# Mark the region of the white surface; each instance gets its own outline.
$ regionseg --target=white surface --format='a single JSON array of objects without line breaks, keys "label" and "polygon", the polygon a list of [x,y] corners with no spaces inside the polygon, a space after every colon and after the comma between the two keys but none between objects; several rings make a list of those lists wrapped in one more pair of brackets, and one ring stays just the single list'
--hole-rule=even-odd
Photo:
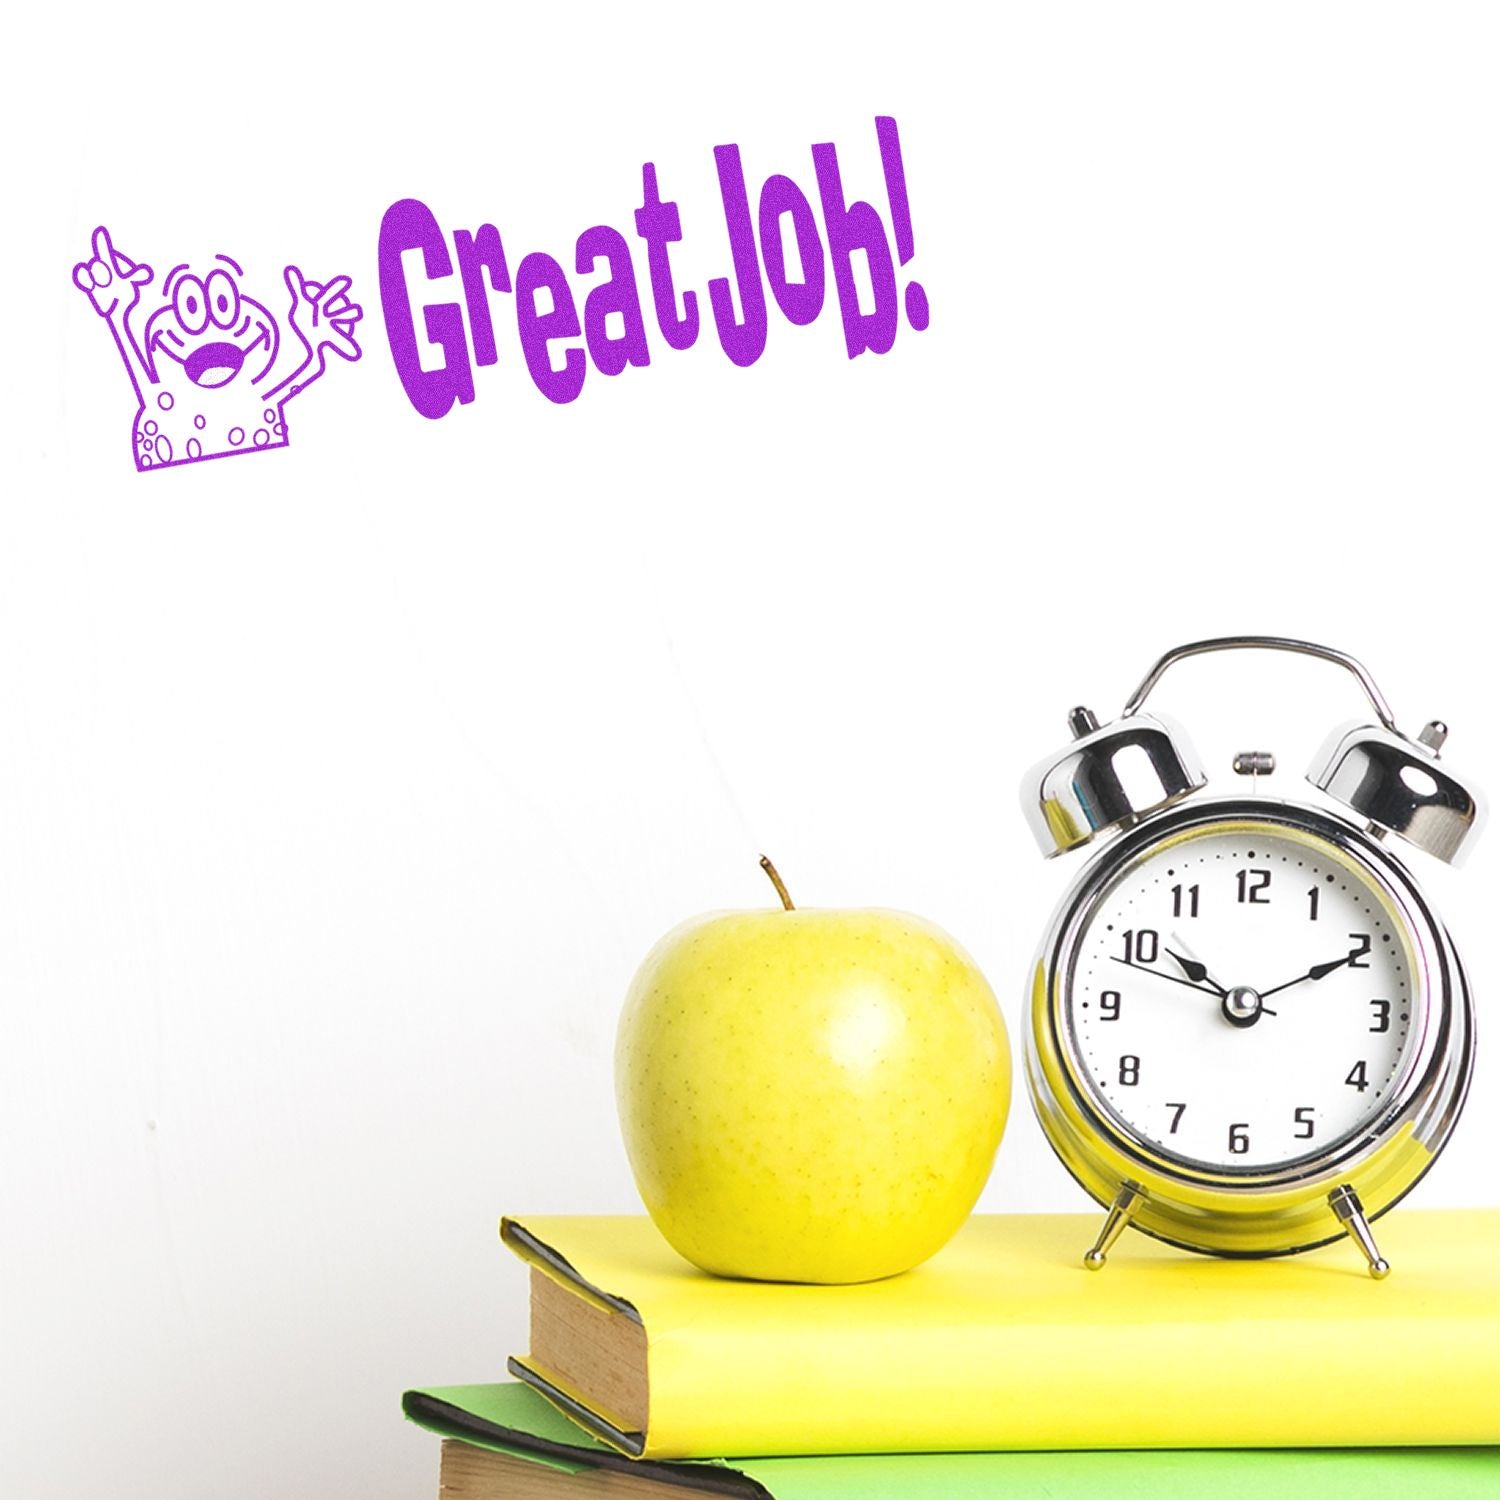
[{"label": "white surface", "polygon": [[[1154,656],[1177,641],[1238,629],[1306,634],[1360,654],[1407,726],[1448,718],[1453,763],[1500,792],[1493,629],[1500,239],[1498,37],[1484,7],[1103,7],[883,9],[613,10],[251,10],[150,5],[31,16],[6,114],[9,474],[0,531],[0,1491],[8,1495],[431,1494],[436,1451],[397,1415],[404,1385],[494,1378],[521,1337],[523,1280],[493,1232],[501,1210],[629,1210],[636,1202],[614,1126],[610,1057],[616,1006],[649,943],[686,914],[769,899],[755,856],[769,849],[800,903],[908,907],[949,928],[990,973],[1018,1041],[1021,982],[1033,943],[1078,862],[1040,863],[1015,807],[1024,768],[1060,744],[1073,702],[1114,714]],[[666,350],[647,311],[653,362],[552,408],[529,384],[508,322],[473,404],[430,424],[407,406],[386,349],[375,282],[376,231],[387,204],[414,193],[450,228],[496,222],[512,262],[539,247],[566,261],[586,225],[630,228],[647,159],[684,215],[679,286],[728,271],[711,148],[737,141],[753,184],[780,169],[812,192],[811,143],[836,141],[848,190],[885,208],[872,117],[899,120],[930,330],[848,363],[833,308],[805,330],[774,317],[764,358],[736,369],[706,330],[688,353]],[[290,451],[142,476],[130,469],[131,397],[106,330],[69,279],[97,223],[158,270],[225,251],[273,285],[284,263],[354,275],[366,356],[300,397]],[[1218,774],[1236,749],[1275,749],[1291,789],[1330,724],[1362,713],[1355,685],[1316,663],[1247,658],[1184,665],[1158,691]],[[1485,1028],[1471,1110],[1417,1202],[1498,1203],[1496,1066]],[[1458,936],[1489,1021],[1494,1001],[1494,836],[1459,873],[1410,857]],[[984,1208],[1079,1206],[1019,1096]]]}]

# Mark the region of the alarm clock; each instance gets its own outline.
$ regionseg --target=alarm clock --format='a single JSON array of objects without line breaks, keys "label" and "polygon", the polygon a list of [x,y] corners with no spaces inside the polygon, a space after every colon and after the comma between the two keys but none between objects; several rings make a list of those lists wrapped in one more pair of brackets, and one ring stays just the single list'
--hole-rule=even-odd
[{"label": "alarm clock", "polygon": [[[1389,1271],[1370,1226],[1418,1181],[1448,1139],[1466,1098],[1474,1055],[1473,1003],[1458,954],[1442,921],[1385,841],[1388,834],[1455,865],[1469,850],[1484,818],[1482,797],[1439,758],[1447,728],[1432,721],[1412,740],[1400,731],[1368,671],[1350,655],[1308,642],[1268,636],[1234,636],[1181,645],[1157,661],[1115,720],[1104,725],[1085,707],[1069,714],[1073,743],[1029,773],[1022,792],[1025,815],[1048,858],[1107,840],[1057,906],[1031,975],[1026,1063],[1029,1091],[1043,1131],[1060,1160],[1107,1214],[1084,1264],[1098,1270],[1126,1226],[1192,1251],[1228,1257],[1274,1257],[1352,1237],[1377,1279]],[[1247,750],[1232,761],[1249,796],[1199,797],[1208,779],[1181,726],[1142,707],[1164,672],[1181,659],[1235,648],[1294,652],[1339,665],[1357,677],[1379,721],[1336,728],[1315,758],[1307,779],[1336,806],[1328,809],[1266,795],[1260,783],[1276,769],[1272,753]]]}]

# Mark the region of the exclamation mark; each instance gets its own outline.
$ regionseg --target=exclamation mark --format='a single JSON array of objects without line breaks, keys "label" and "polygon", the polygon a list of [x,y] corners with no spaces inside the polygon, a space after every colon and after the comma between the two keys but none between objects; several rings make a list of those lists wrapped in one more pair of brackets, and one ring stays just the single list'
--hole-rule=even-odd
[{"label": "exclamation mark", "polygon": [[[876,117],[876,126],[885,177],[899,262],[903,266],[910,261],[914,253],[914,238],[897,125],[894,117]],[[905,289],[904,300],[908,322],[917,331],[925,330],[929,322],[929,308],[925,290],[919,282],[911,281]]]}]

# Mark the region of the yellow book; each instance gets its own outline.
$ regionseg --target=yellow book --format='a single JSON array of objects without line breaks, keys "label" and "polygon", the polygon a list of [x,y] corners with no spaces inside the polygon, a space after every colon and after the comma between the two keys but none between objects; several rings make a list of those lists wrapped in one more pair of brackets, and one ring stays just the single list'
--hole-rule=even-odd
[{"label": "yellow book", "polygon": [[568,1216],[502,1220],[502,1240],[531,1266],[531,1351],[510,1361],[511,1372],[536,1387],[588,1430],[631,1455],[656,1457],[1103,1448],[1223,1448],[1494,1444],[1500,1441],[1500,1210],[1398,1211],[1382,1221],[1382,1246],[1395,1268],[1387,1281],[1374,1281],[1346,1245],[1274,1261],[1198,1258],[1136,1235],[1095,1275],[1079,1263],[1098,1220],[1076,1215],[975,1216],[933,1260],[899,1278],[847,1287],[773,1284],[713,1278],[678,1258],[644,1216]]}]

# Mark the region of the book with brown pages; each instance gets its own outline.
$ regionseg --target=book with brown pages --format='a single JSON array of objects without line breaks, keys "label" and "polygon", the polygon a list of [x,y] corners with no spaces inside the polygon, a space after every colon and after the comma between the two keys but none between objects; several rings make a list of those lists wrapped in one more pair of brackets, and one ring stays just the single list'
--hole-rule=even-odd
[{"label": "book with brown pages", "polygon": [[1104,1272],[1090,1274],[1079,1262],[1098,1225],[1090,1215],[975,1216],[935,1258],[903,1276],[849,1286],[769,1284],[712,1277],[679,1258],[644,1216],[505,1219],[503,1240],[531,1267],[531,1347],[508,1367],[594,1434],[630,1455],[654,1457],[1087,1448],[1221,1448],[1486,1444],[1500,1441],[1500,1210],[1402,1211],[1382,1220],[1382,1242],[1395,1270],[1377,1283],[1345,1245],[1278,1260],[1242,1261],[1190,1255],[1141,1236],[1118,1248]]}]

